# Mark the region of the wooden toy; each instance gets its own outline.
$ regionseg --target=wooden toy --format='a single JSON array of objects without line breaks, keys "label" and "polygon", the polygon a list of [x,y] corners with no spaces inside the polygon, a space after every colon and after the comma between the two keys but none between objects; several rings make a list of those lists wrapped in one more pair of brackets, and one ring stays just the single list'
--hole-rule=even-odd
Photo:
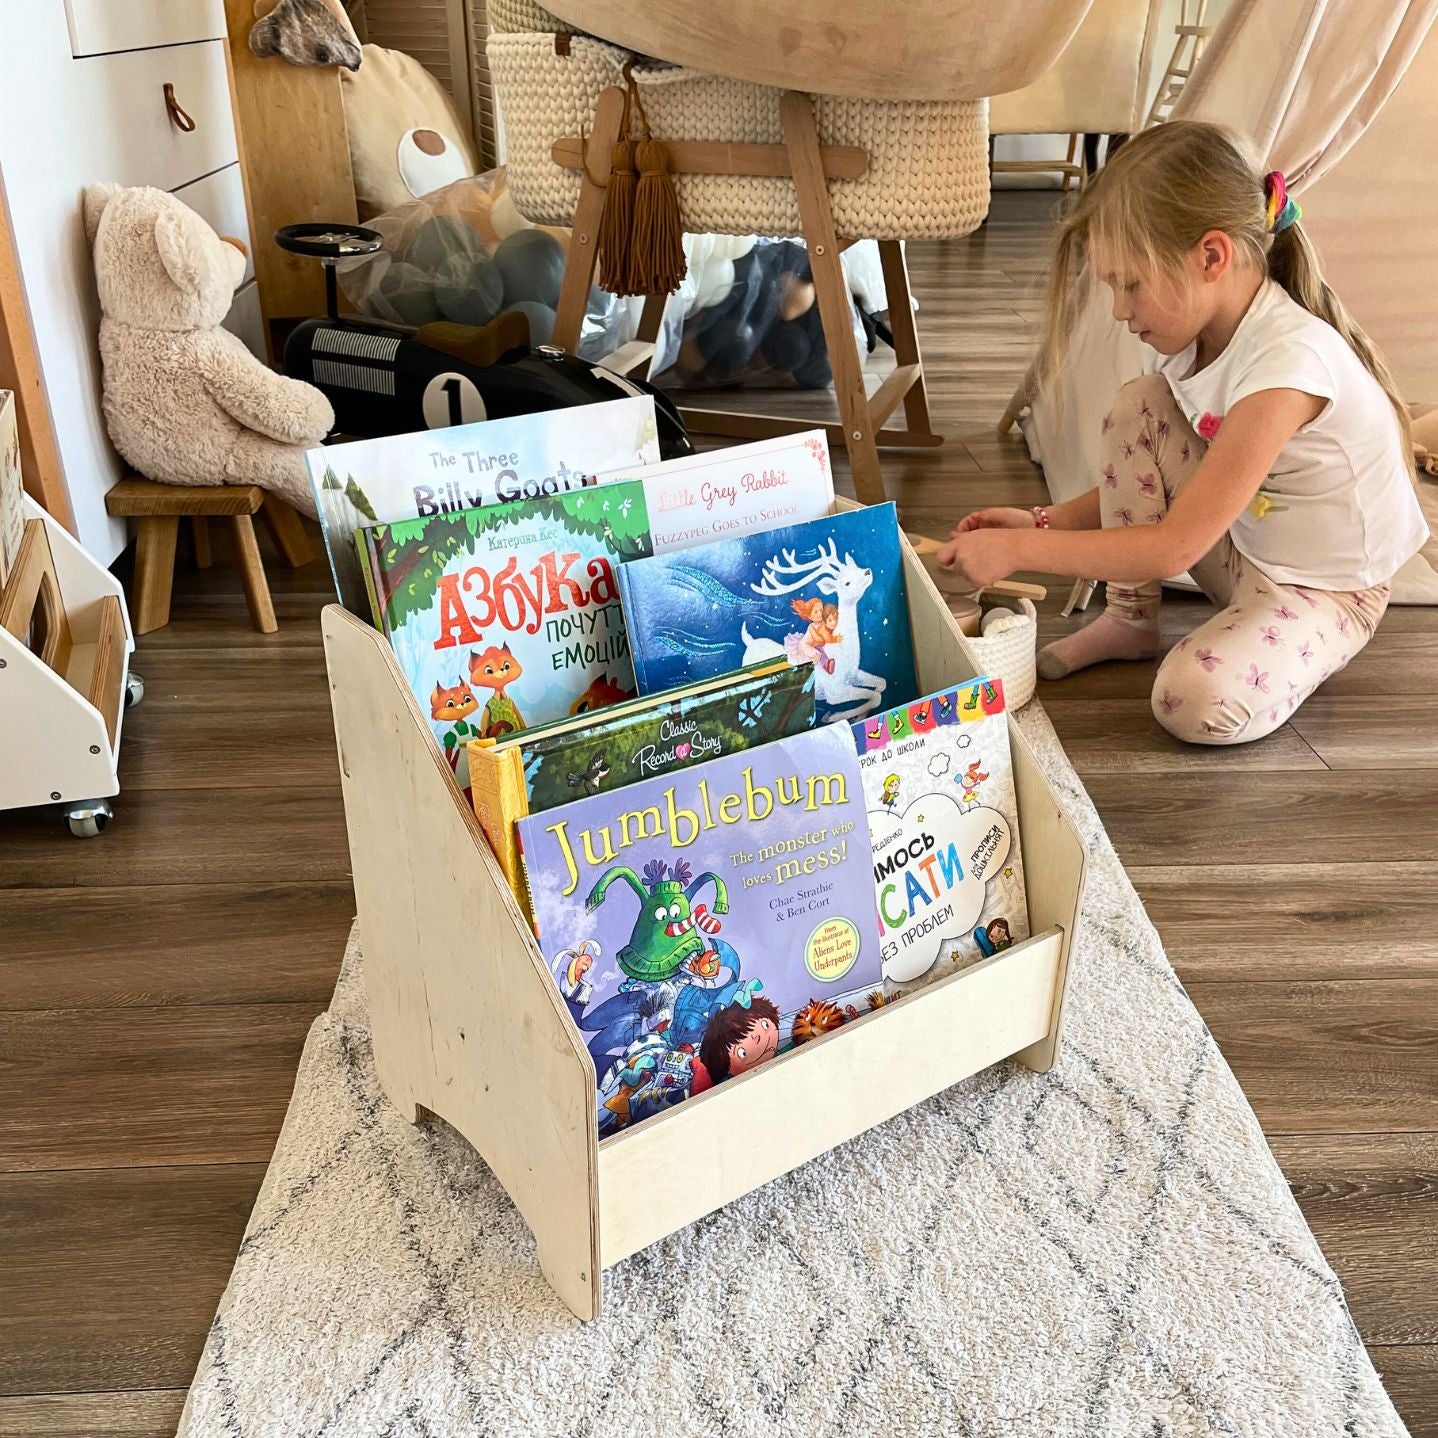
[{"label": "wooden toy", "polygon": [[[1052,1067],[1058,1053],[1068,961],[1083,885],[1085,849],[1016,724],[1009,724],[1033,937],[600,1142],[594,1124],[594,1065],[495,860],[382,636],[346,611],[331,605],[323,619],[377,1072],[389,1099],[413,1122],[429,1111],[455,1126],[494,1171],[535,1235],[541,1271],[564,1303],[583,1320],[599,1315],[604,1268],[1007,1056],[1038,1072]],[[920,693],[977,676],[972,654],[910,544],[902,543]]]}]

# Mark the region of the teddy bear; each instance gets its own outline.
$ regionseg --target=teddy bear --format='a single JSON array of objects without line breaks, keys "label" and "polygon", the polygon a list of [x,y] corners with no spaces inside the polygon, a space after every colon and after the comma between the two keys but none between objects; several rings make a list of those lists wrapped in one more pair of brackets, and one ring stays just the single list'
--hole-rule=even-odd
[{"label": "teddy bear", "polygon": [[244,246],[221,238],[199,215],[169,193],[153,188],[91,185],[84,194],[84,219],[92,247],[102,316],[99,339],[103,370],[103,410],[114,447],[138,472],[153,480],[186,485],[253,484],[272,492],[313,517],[316,510],[304,455],[330,432],[335,420],[329,401],[313,386],[273,373],[221,325],[245,272]]}]

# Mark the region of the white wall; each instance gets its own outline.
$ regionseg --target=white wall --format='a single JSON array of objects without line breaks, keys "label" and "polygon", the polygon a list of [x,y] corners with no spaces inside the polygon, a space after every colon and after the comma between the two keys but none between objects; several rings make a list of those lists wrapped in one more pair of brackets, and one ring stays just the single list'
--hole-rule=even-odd
[{"label": "white wall", "polygon": [[86,62],[73,60],[64,0],[31,0],[27,3],[6,3],[0,51],[0,166],[56,436],[82,545],[100,562],[108,565],[124,547],[125,526],[104,513],[104,494],[119,474],[119,462],[108,442],[100,409],[100,367],[96,348],[99,312],[79,206],[85,184],[107,177],[89,173],[86,158],[93,150],[92,129],[106,120],[82,84]]}]

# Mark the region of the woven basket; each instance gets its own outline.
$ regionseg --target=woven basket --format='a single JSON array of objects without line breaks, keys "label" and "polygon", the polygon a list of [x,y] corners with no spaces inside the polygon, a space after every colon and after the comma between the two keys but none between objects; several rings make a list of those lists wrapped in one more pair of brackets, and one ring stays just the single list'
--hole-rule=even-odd
[{"label": "woven basket", "polygon": [[965,641],[975,655],[980,674],[1001,680],[1009,710],[1017,710],[1034,696],[1036,681],[1037,613],[1034,604],[1025,597],[1014,601],[1005,601],[1005,607],[1016,603],[1016,613],[1025,621],[1001,634],[969,636]]},{"label": "woven basket", "polygon": [[[815,95],[815,116],[821,143],[862,147],[869,153],[869,171],[859,180],[834,180],[829,185],[836,231],[849,238],[902,239],[957,237],[971,233],[986,215],[989,201],[987,100],[900,103]],[[505,123],[510,191],[521,214],[537,224],[569,225],[580,192],[581,176],[554,164],[550,148],[557,138],[589,134],[598,95],[608,86],[619,85],[631,52],[583,35],[572,35],[557,54],[554,32],[505,32],[493,31],[486,51]],[[678,66],[638,60],[632,70],[655,138],[782,144],[778,90]],[[683,227],[692,233],[797,235],[802,229],[794,185],[790,179],[715,175],[676,176]],[[542,10],[509,0],[512,21]]]}]

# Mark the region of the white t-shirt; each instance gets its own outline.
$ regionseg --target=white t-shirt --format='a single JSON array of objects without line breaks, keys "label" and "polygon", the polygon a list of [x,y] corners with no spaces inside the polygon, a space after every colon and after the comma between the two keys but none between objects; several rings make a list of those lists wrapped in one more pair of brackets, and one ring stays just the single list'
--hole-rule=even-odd
[{"label": "white t-shirt", "polygon": [[1329,401],[1318,416],[1291,435],[1255,499],[1229,530],[1235,546],[1276,582],[1348,592],[1386,583],[1425,542],[1429,534],[1410,479],[1411,464],[1397,419],[1385,392],[1336,329],[1295,302],[1277,282],[1266,279],[1225,350],[1209,366],[1191,376],[1197,342],[1173,357],[1147,351],[1145,372],[1163,374],[1185,416],[1202,439],[1211,440],[1228,411],[1246,396],[1265,389],[1290,388]]}]

